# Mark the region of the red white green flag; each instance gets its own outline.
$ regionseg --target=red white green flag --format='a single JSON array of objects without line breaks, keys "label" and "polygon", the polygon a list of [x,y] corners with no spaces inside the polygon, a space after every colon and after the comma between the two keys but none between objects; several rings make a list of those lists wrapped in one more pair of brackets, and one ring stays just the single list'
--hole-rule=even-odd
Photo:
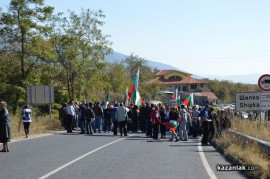
[{"label": "red white green flag", "polygon": [[139,92],[140,91],[137,91],[135,105],[137,105],[139,107],[142,105],[143,101],[143,100],[140,95]]},{"label": "red white green flag", "polygon": [[171,97],[173,100],[176,100],[178,95],[178,89],[175,89]]},{"label": "red white green flag", "polygon": [[130,87],[128,93],[128,98],[126,99],[131,99],[131,102],[135,102],[136,98],[136,91],[138,91],[139,75],[139,68],[138,71],[136,75],[133,80],[133,82]]},{"label": "red white green flag", "polygon": [[177,100],[176,100],[178,105],[180,105],[181,101],[180,98],[181,100],[180,95],[178,95]]},{"label": "red white green flag", "polygon": [[171,120],[168,122],[162,123],[167,127],[172,131],[175,131],[177,129],[178,125],[177,121],[173,120]]},{"label": "red white green flag", "polygon": [[131,94],[131,102],[134,103],[136,102],[137,96],[138,87],[139,79],[139,68],[138,71],[135,77],[134,76],[134,80],[132,86],[134,85],[133,90],[133,92]]},{"label": "red white green flag", "polygon": [[183,100],[183,102],[186,106],[191,107],[194,105],[193,93],[191,93],[187,98]]}]

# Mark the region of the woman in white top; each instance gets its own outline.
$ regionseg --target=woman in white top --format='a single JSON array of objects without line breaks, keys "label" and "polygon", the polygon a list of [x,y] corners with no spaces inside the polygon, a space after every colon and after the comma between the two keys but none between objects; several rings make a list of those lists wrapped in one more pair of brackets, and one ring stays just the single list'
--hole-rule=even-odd
[{"label": "woman in white top", "polygon": [[29,105],[25,105],[22,111],[22,119],[24,127],[24,131],[25,131],[26,138],[28,138],[30,124],[32,120],[31,119],[32,110],[31,110]]}]

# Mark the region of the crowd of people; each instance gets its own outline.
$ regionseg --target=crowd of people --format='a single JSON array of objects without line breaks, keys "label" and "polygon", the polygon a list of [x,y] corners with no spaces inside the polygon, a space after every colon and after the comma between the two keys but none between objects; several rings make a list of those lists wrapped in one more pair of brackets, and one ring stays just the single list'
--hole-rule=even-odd
[{"label": "crowd of people", "polygon": [[[120,136],[127,136],[128,131],[135,133],[139,131],[145,134],[147,138],[152,138],[156,140],[164,138],[167,138],[167,134],[171,133],[168,141],[186,141],[190,138],[197,138],[198,136],[202,136],[202,144],[207,145],[211,139],[218,137],[222,131],[227,130],[231,125],[231,121],[234,117],[232,112],[228,110],[215,111],[211,106],[207,105],[203,107],[196,105],[191,108],[184,105],[173,105],[173,106],[158,104],[157,105],[145,103],[139,107],[135,105],[131,104],[127,106],[125,103],[112,103],[108,104],[104,102],[98,102],[92,103],[82,99],[82,103],[70,101],[69,103],[63,103],[62,107],[59,111],[59,117],[62,126],[68,133],[72,133],[76,129],[80,130],[80,134],[89,134],[105,132],[113,133],[113,135],[117,135],[118,131],[120,132]],[[170,121],[174,121],[178,124],[176,130],[170,130],[167,125]]]},{"label": "crowd of people", "polygon": [[[113,103],[107,104],[103,101],[102,103],[98,102],[93,103],[84,100],[80,103],[71,101],[68,103],[63,103],[62,107],[59,111],[59,118],[61,121],[61,125],[68,133],[72,133],[75,130],[80,130],[80,134],[89,134],[105,132],[113,133],[116,136],[119,130],[121,136],[126,136],[129,131],[134,133],[139,132],[145,133],[146,137],[156,140],[167,138],[167,134],[171,133],[169,141],[186,141],[190,138],[196,138],[202,135],[202,144],[207,145],[210,140],[217,137],[225,130],[231,127],[231,122],[234,117],[234,113],[228,109],[215,112],[213,108],[207,105],[203,107],[196,105],[191,108],[184,105],[173,105],[173,106],[158,104],[159,105],[144,103],[139,107],[133,104],[126,106],[125,103]],[[0,152],[9,152],[8,142],[10,141],[10,128],[9,124],[10,120],[9,113],[7,109],[7,103],[1,99],[0,104],[0,141],[3,145],[3,148]],[[21,113],[26,138],[28,138],[30,125],[32,120],[31,117],[32,112],[29,105],[25,105]],[[169,124],[172,120],[176,125],[173,131]]]}]

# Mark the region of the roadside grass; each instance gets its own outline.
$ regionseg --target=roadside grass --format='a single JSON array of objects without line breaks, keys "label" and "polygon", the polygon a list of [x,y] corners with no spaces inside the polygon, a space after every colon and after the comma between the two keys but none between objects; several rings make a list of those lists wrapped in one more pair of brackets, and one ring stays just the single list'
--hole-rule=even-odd
[{"label": "roadside grass", "polygon": [[[59,120],[53,118],[51,122],[50,117],[51,116],[47,115],[45,116],[34,116],[32,117],[32,121],[30,125],[29,132],[30,130],[29,136],[37,135],[38,134],[42,134],[47,132],[50,130],[57,130],[61,129],[61,125]],[[13,139],[24,138],[25,136],[23,124],[20,116],[18,115],[13,115],[9,118],[11,119],[10,125],[11,133],[11,138]],[[52,122],[52,126],[51,124]]]},{"label": "roadside grass", "polygon": [[246,120],[236,119],[232,124],[232,129],[234,130],[248,135],[265,141],[270,142],[270,120],[268,123],[268,127],[267,127],[265,122],[259,123],[261,122]]},{"label": "roadside grass", "polygon": [[[245,141],[241,139],[236,136],[226,132],[225,132],[217,139],[217,143],[227,150],[225,150],[225,155],[231,155],[237,158],[241,161],[247,165],[256,165],[260,166],[260,170],[251,172],[249,172],[253,175],[259,176],[262,178],[270,178],[270,156],[260,151],[259,146],[255,143]],[[262,140],[269,141],[270,132],[268,128],[262,123],[261,124],[257,122],[245,120],[236,120],[232,125],[232,129],[239,132],[255,137]]]}]

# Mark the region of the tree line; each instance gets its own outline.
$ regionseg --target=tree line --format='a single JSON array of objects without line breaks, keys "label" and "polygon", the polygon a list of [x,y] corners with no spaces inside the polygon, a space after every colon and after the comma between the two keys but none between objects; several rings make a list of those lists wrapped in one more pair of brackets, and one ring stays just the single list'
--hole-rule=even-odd
[{"label": "tree line", "polygon": [[[64,13],[54,13],[54,7],[45,5],[44,0],[11,0],[7,10],[0,9],[0,97],[9,103],[13,113],[26,102],[26,87],[33,85],[53,85],[55,88],[55,102],[60,103],[64,101],[75,100],[79,100],[83,98],[94,100],[101,100],[105,98],[105,93],[109,93],[112,95],[111,99],[120,101],[124,99],[124,95],[127,87],[132,83],[132,79],[136,73],[137,70],[140,66],[140,86],[139,88],[141,96],[146,99],[154,99],[157,91],[164,90],[165,86],[160,85],[157,83],[147,83],[147,81],[154,78],[153,70],[146,65],[146,60],[136,55],[132,54],[125,59],[120,63],[109,64],[104,61],[105,56],[112,52],[110,36],[102,33],[101,27],[105,24],[103,20],[105,16],[102,10],[95,11],[88,9],[82,9],[79,14],[69,10],[66,16]],[[233,93],[230,83],[220,82],[226,88],[220,88],[219,81],[209,81],[210,89],[217,94],[220,99],[226,101],[232,99]],[[253,88],[249,86],[245,86],[238,84],[239,89]]]},{"label": "tree line", "polygon": [[[44,0],[11,0],[8,9],[5,11],[1,9],[0,34],[0,79],[1,77],[0,94],[1,98],[6,100],[12,107],[12,111],[15,112],[17,108],[25,103],[26,95],[26,87],[30,85],[54,85],[56,94],[56,102],[60,102],[70,100],[76,100],[84,98],[95,100],[100,100],[100,96],[109,92],[118,95],[119,100],[123,100],[124,94],[126,89],[130,84],[136,69],[140,66],[141,72],[141,83],[145,80],[153,77],[152,69],[145,65],[145,60],[133,54],[122,62],[108,65],[104,60],[105,56],[112,52],[111,44],[113,43],[108,40],[110,36],[102,33],[101,28],[104,24],[103,20],[105,16],[101,10],[95,11],[88,9],[82,9],[79,14],[69,10],[67,17],[62,13],[54,14],[54,7],[44,5]],[[151,86],[147,85],[141,90],[141,94],[147,97],[151,98],[151,91],[160,89],[158,85]]]}]

